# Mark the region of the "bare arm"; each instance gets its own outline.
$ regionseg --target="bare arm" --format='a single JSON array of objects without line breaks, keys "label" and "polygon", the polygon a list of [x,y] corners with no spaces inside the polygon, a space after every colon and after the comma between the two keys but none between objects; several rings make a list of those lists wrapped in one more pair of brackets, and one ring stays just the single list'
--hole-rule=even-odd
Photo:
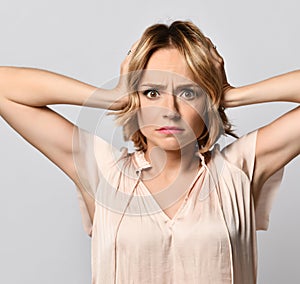
[{"label": "bare arm", "polygon": [[35,107],[41,107],[53,104],[63,104],[82,105],[107,109],[118,109],[122,108],[121,97],[120,93],[115,90],[108,90],[97,88],[93,86],[59,74],[44,70],[29,68],[7,67],[0,67],[0,94],[1,98],[4,98],[19,104]]},{"label": "bare arm", "polygon": [[[300,105],[277,119],[271,123],[259,129],[258,133],[256,149],[256,164],[254,176],[254,181],[259,185],[263,184],[270,176],[298,155],[300,154]],[[224,96],[224,102],[226,107],[235,107],[243,105],[268,102],[281,101],[300,103],[300,70],[281,75],[256,83],[242,87],[229,89]]]},{"label": "bare arm", "polygon": [[[100,89],[93,86],[65,76],[44,70],[29,68],[5,67],[0,67],[0,116],[16,131],[27,141],[36,148],[68,175],[81,191],[92,222],[95,208],[93,199],[84,189],[76,170],[73,157],[79,149],[74,149],[73,138],[73,134],[78,128],[64,117],[50,109],[47,105],[56,104],[84,105],[84,106],[115,110],[121,109],[127,105],[127,95],[128,91],[126,81],[126,76],[128,69],[128,65],[131,56],[126,56],[121,65],[120,76],[117,86],[111,90]],[[138,41],[130,48],[134,50],[138,43]]]},{"label": "bare arm", "polygon": [[[0,114],[9,125],[31,144],[39,150],[58,166],[70,174],[70,160],[72,152],[77,149],[72,149],[72,135],[74,125],[57,113],[50,109],[47,105],[54,104],[64,104],[83,105],[94,107],[116,109],[121,106],[119,93],[114,90],[110,90],[98,89],[95,87],[68,77],[43,70],[28,68],[6,67],[0,67]],[[68,159],[62,159],[62,157],[68,156]]]},{"label": "bare arm", "polygon": [[281,101],[298,103],[296,108],[280,117],[271,123],[259,129],[257,136],[255,159],[255,170],[253,180],[254,188],[260,188],[268,178],[294,158],[300,154],[300,109],[299,105],[300,101],[300,70],[295,71],[284,74],[242,87],[234,88],[228,84],[224,67],[224,60],[214,47],[213,43],[207,38],[210,45],[210,51],[216,67],[218,69],[220,77],[223,83],[223,107],[236,107],[240,106],[260,103]]},{"label": "bare arm", "polygon": [[[27,141],[41,152],[69,176],[80,189],[83,189],[76,171],[72,156],[77,149],[73,149],[73,133],[75,125],[57,113],[50,109],[47,105],[54,104],[64,104],[83,105],[95,107],[116,109],[123,106],[119,99],[121,93],[117,90],[105,90],[97,88],[74,79],[47,71],[28,68],[4,67],[0,67],[0,114],[7,123]],[[88,208],[91,219],[93,221],[94,203],[91,197],[87,194],[85,190],[81,190]]]},{"label": "bare arm", "polygon": [[280,75],[264,80],[260,82],[237,88],[233,88],[226,93],[225,98],[225,107],[234,107],[259,103],[279,101],[284,101],[289,102],[300,103],[300,70],[296,70],[285,74]]}]

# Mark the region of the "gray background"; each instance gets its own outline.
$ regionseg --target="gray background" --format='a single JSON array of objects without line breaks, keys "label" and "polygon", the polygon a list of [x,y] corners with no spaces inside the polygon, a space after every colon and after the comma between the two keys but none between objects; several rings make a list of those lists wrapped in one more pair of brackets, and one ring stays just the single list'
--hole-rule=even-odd
[{"label": "gray background", "polygon": [[[178,19],[190,19],[200,27],[214,42],[225,59],[229,82],[236,86],[247,84],[299,68],[300,64],[299,13],[299,0],[278,1],[170,1],[100,1],[18,0],[2,1],[0,11],[1,40],[0,45],[0,65],[6,65],[38,67],[67,75],[95,85],[100,86],[118,75],[119,66],[132,43],[136,41],[147,26],[157,22],[168,22]],[[19,283],[62,283],[90,283],[90,240],[83,230],[75,189],[72,182],[68,177],[0,119],[0,187],[1,191],[0,206],[0,283],[14,284]],[[273,207],[269,232],[258,232],[259,248],[259,283],[300,283],[299,262],[300,244],[299,213],[299,171],[300,161],[298,157],[287,166],[283,182]],[[272,103],[265,105],[242,107],[228,112],[240,135],[264,125],[295,106],[289,103]],[[75,123],[81,107],[56,105],[52,107]]]}]

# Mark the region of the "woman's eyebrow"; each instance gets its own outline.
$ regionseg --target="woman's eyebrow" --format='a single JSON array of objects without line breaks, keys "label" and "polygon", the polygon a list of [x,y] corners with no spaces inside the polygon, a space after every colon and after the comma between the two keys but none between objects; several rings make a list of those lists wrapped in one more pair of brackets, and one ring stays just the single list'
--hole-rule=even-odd
[{"label": "woman's eyebrow", "polygon": [[182,89],[186,88],[197,89],[202,89],[200,86],[194,83],[184,83],[186,84],[181,84],[177,85],[175,89]]},{"label": "woman's eyebrow", "polygon": [[159,89],[166,89],[167,85],[152,83],[143,83],[138,86],[140,87],[147,87]]},{"label": "woman's eyebrow", "polygon": [[[173,87],[173,89],[178,90],[178,89],[191,88],[198,89],[202,89],[199,85],[191,83],[186,83],[184,84],[179,84]],[[154,83],[143,83],[138,86],[143,87],[148,87],[158,89],[166,89],[167,87],[167,85]]]}]

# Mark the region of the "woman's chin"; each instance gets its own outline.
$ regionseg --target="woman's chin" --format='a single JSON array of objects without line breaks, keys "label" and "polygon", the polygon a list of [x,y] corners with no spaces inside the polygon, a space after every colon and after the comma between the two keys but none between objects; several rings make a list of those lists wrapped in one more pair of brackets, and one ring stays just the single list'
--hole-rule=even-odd
[{"label": "woman's chin", "polygon": [[[184,141],[186,142],[180,141],[180,142],[176,139],[167,139],[164,141],[160,141],[160,143],[154,144],[152,146],[161,148],[162,150],[167,151],[181,151],[190,147],[194,149],[195,141],[190,142]],[[193,145],[193,147],[190,146]]]}]

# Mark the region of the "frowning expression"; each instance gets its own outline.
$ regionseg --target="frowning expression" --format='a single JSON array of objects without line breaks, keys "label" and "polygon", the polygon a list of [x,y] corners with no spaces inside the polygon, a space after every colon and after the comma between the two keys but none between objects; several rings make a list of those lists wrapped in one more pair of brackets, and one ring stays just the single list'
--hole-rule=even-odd
[{"label": "frowning expression", "polygon": [[160,147],[165,150],[177,150],[195,142],[204,130],[205,126],[203,119],[205,112],[205,103],[206,97],[204,91],[193,81],[194,77],[183,56],[176,48],[167,48],[165,49],[160,49],[152,55],[147,65],[144,73],[139,84],[140,109],[138,113],[138,120],[140,129],[142,133],[147,139],[148,148],[156,146]]}]

